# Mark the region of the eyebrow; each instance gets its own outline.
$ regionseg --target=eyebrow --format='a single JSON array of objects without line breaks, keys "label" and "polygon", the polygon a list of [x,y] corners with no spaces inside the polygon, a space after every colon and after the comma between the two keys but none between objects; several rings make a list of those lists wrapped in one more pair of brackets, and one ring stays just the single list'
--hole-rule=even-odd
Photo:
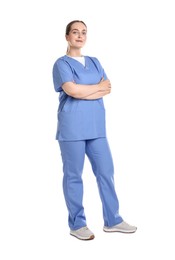
[{"label": "eyebrow", "polygon": [[[77,29],[72,29],[72,31],[80,31]],[[85,29],[81,30],[84,31],[88,31]]]}]

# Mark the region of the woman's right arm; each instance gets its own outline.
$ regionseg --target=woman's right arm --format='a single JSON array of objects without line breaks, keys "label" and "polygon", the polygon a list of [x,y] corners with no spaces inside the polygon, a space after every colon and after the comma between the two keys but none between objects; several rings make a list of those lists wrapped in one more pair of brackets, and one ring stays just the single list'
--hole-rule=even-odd
[{"label": "woman's right arm", "polygon": [[111,88],[111,84],[109,80],[104,80],[102,79],[98,84],[90,85],[84,85],[78,84],[71,82],[67,82],[62,85],[62,89],[64,90],[66,94],[75,98],[82,99],[94,99],[99,98],[105,95],[110,93]]}]

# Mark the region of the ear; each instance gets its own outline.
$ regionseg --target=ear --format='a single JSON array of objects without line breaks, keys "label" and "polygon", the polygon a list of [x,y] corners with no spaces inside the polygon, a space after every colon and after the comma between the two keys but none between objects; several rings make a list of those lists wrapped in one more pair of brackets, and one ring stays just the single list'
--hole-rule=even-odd
[{"label": "ear", "polygon": [[69,39],[69,35],[65,35],[66,41],[70,40]]}]

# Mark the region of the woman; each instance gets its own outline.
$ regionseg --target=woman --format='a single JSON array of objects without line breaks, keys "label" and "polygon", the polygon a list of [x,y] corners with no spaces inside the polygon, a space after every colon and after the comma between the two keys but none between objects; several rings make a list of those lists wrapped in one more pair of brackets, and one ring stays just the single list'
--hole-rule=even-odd
[{"label": "woman", "polygon": [[81,55],[81,48],[86,44],[87,30],[87,26],[83,21],[75,20],[67,24],[65,36],[68,44],[66,55],[57,59],[53,67],[53,79],[55,91],[60,93],[59,99],[58,118],[58,125],[56,137],[59,143],[62,158],[64,175],[63,180],[63,189],[66,203],[69,215],[68,223],[70,228],[70,234],[79,239],[85,240],[89,240],[95,237],[93,233],[87,226],[84,208],[82,204],[83,196],[83,189],[82,176],[85,154],[91,163],[93,172],[96,178],[103,209],[103,213],[104,225],[103,230],[107,232],[116,232],[131,233],[135,232],[137,228],[126,223],[119,214],[119,204],[114,185],[114,170],[112,157],[106,136],[105,117],[105,110],[102,98],[111,92],[111,83],[97,58]]}]

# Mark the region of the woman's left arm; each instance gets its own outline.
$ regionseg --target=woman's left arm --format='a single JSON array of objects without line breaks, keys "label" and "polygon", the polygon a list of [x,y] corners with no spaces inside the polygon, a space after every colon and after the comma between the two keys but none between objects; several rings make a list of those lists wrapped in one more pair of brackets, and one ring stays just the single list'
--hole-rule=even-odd
[{"label": "woman's left arm", "polygon": [[109,94],[110,94],[111,90],[111,89],[104,91],[100,91],[89,95],[81,99],[88,100],[93,100],[101,98]]}]

